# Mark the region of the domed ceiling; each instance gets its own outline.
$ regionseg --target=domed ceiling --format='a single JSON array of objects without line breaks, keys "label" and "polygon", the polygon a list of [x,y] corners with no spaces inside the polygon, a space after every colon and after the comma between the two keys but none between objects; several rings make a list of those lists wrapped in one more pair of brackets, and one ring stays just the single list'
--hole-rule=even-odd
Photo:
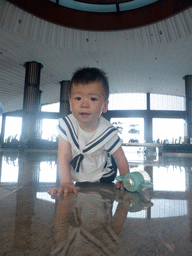
[{"label": "domed ceiling", "polygon": [[166,18],[179,12],[192,5],[192,0],[116,0],[40,0],[42,1],[36,0],[27,1],[19,0],[8,0],[11,2],[29,12],[48,21],[61,25],[72,28],[88,30],[97,30],[101,31],[106,30],[118,30],[138,27],[150,24]]},{"label": "domed ceiling", "polygon": [[50,0],[0,0],[0,101],[4,113],[22,109],[25,72],[24,63],[28,61],[36,61],[42,64],[40,88],[42,92],[41,99],[41,104],[58,102],[60,95],[60,80],[70,80],[73,73],[78,67],[93,66],[103,69],[108,75],[110,83],[110,93],[145,93],[168,94],[185,96],[185,82],[183,77],[192,74],[192,0],[134,0],[130,1],[120,0]]}]

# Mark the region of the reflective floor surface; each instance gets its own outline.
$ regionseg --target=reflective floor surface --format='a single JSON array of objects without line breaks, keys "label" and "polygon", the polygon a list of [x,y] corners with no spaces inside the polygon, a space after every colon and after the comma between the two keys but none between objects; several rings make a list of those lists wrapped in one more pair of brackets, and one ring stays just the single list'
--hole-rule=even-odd
[{"label": "reflective floor surface", "polygon": [[158,157],[158,155],[146,155],[142,152],[129,152],[125,149],[130,165],[131,171],[139,171],[146,174],[153,184],[153,188],[132,193],[124,190],[115,192],[113,184],[76,184],[79,188],[77,196],[71,194],[65,198],[53,199],[47,193],[48,189],[56,185],[58,181],[56,161],[57,157],[56,153],[30,152],[32,153],[6,152],[0,152],[0,255],[12,256],[23,255],[32,255],[39,256],[50,255],[54,256],[59,255],[85,256],[114,255],[122,256],[126,255],[151,256],[155,255],[168,256],[174,255],[183,256],[192,254],[192,157],[176,155]]}]

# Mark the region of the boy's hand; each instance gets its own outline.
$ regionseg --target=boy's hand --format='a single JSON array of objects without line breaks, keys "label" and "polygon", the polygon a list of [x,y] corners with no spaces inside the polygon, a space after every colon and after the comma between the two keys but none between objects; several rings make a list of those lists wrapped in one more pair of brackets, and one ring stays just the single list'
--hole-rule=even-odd
[{"label": "boy's hand", "polygon": [[52,196],[59,196],[63,195],[66,196],[70,193],[72,193],[76,194],[78,190],[78,188],[74,185],[71,183],[66,183],[62,184],[58,187],[54,187],[48,190],[48,194],[50,194]]},{"label": "boy's hand", "polygon": [[120,189],[124,187],[124,186],[123,182],[117,182],[115,185],[115,189]]}]

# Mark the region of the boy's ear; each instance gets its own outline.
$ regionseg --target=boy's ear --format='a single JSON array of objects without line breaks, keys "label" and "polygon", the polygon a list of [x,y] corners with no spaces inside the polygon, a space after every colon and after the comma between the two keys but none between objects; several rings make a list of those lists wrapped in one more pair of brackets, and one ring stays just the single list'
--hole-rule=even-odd
[{"label": "boy's ear", "polygon": [[105,101],[102,112],[105,113],[107,112],[108,108],[109,101],[107,101],[109,100]]}]

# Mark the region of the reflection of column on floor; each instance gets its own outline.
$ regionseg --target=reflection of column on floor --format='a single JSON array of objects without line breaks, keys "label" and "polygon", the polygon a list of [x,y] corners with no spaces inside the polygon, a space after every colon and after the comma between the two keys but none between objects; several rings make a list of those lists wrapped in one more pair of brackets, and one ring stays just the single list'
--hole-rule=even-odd
[{"label": "reflection of column on floor", "polygon": [[148,207],[147,210],[147,219],[151,219],[151,207]]},{"label": "reflection of column on floor", "polygon": [[16,207],[15,220],[14,241],[12,247],[12,252],[15,252],[15,256],[17,252],[25,252],[25,251],[30,249],[32,245],[31,239],[32,227],[32,218],[34,214],[34,204],[36,193],[34,186],[28,184],[20,189],[16,192]]},{"label": "reflection of column on floor", "polygon": [[[145,166],[144,169],[149,175],[151,180],[151,183],[153,183],[153,166]],[[151,208],[150,206],[147,210],[147,219],[151,219]]]},{"label": "reflection of column on floor", "polygon": [[40,163],[37,158],[37,154],[39,153],[34,153],[30,152],[32,153],[22,153],[19,158],[19,166],[18,183],[20,185],[24,185],[32,181],[33,181],[37,182],[38,180],[40,168]]},{"label": "reflection of column on floor", "polygon": [[21,252],[29,249],[32,245],[31,240],[32,218],[34,214],[34,207],[36,194],[36,190],[33,182],[37,182],[39,172],[39,168],[40,164],[39,162],[35,160],[35,154],[30,153],[23,153],[19,160],[19,166],[18,185],[25,185],[16,192],[16,203],[15,226],[13,249],[14,252],[19,251]]},{"label": "reflection of column on floor", "polygon": [[147,93],[147,108],[146,115],[144,121],[144,138],[147,143],[151,143],[152,141],[152,119],[150,115],[150,93]]}]

